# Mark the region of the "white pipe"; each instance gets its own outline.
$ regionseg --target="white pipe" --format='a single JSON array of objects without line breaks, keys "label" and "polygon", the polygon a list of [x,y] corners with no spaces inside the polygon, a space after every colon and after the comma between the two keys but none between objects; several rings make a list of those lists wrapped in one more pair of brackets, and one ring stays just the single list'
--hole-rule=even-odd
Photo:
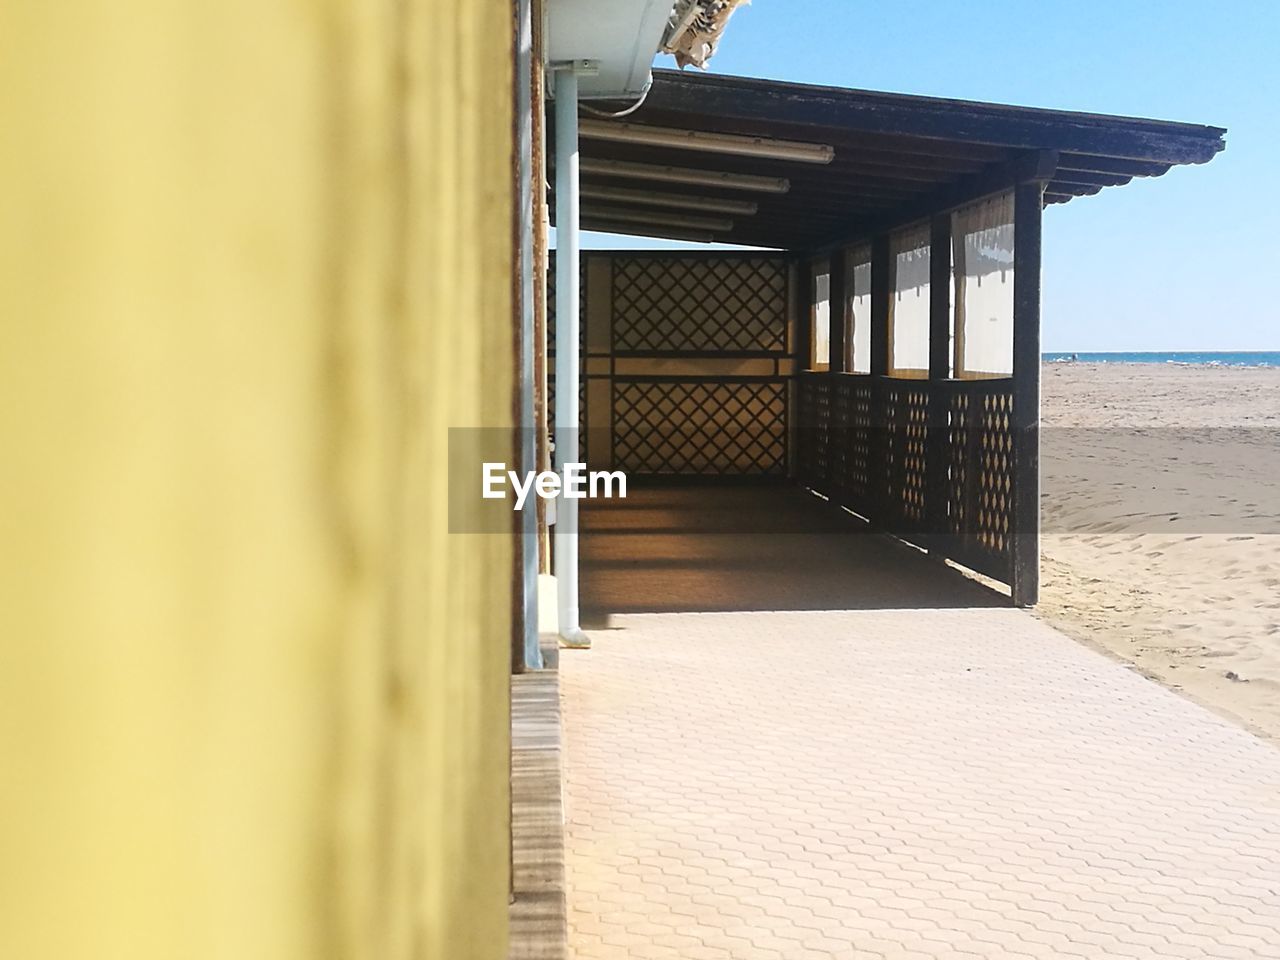
[{"label": "white pipe", "polygon": [[[580,331],[579,294],[580,277],[578,105],[578,79],[573,64],[566,64],[555,76],[556,234],[556,353],[555,466],[562,476],[564,465],[578,460]],[[559,633],[562,643],[571,647],[589,647],[589,640],[581,629],[579,619],[578,500],[562,497],[558,500],[554,539],[554,572],[557,580]]]}]

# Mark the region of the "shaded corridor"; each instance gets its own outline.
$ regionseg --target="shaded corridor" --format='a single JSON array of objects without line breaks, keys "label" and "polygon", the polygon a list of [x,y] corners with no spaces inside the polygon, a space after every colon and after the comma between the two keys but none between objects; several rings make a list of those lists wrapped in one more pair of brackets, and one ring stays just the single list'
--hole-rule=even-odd
[{"label": "shaded corridor", "polygon": [[905,544],[870,531],[865,523],[800,488],[778,485],[633,486],[626,500],[586,500],[582,515],[582,600],[584,625],[600,627],[611,614],[654,612],[854,610],[1008,606],[1006,596]]}]

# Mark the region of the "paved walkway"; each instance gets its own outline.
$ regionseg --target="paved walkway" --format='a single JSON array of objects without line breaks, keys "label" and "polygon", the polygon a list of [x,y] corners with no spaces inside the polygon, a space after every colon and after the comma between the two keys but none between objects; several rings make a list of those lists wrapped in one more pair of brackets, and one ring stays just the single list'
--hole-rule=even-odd
[{"label": "paved walkway", "polygon": [[736,960],[1109,958],[1280,959],[1280,751],[1007,605],[1007,600],[906,548],[832,523],[831,510],[794,489],[638,490],[624,503],[595,504],[585,513],[584,598],[596,648],[562,656],[567,833],[566,858],[571,954],[579,960]]},{"label": "paved walkway", "polygon": [[595,649],[563,655],[570,955],[580,959],[722,960],[861,958],[1280,958],[1280,751],[1064,636],[1018,610],[953,610],[622,615],[594,635]]}]

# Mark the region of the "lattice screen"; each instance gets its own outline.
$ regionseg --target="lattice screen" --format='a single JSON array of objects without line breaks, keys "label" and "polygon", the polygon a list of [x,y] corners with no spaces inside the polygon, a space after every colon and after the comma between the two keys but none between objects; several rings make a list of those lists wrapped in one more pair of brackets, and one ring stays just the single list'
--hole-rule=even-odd
[{"label": "lattice screen", "polygon": [[835,466],[834,486],[838,489],[843,503],[851,509],[864,516],[870,516],[874,509],[872,498],[874,494],[873,473],[875,433],[873,415],[875,391],[871,378],[857,377],[837,377],[836,381],[837,397],[835,408],[835,439],[841,450],[834,454]]},{"label": "lattice screen", "polygon": [[979,450],[977,462],[977,497],[974,532],[978,542],[992,552],[1005,553],[1011,549],[1013,502],[1013,455],[1012,394],[1007,392],[985,394],[981,397]]},{"label": "lattice screen", "polygon": [[992,576],[1008,578],[1012,562],[1013,466],[1012,394],[1005,383],[971,382],[965,390],[957,389],[949,398],[949,417],[947,441],[947,531],[955,540],[952,551],[956,559]]},{"label": "lattice screen", "polygon": [[820,492],[828,493],[829,477],[829,465],[828,461],[831,444],[830,432],[832,409],[829,378],[819,375],[802,374],[799,378],[797,391],[799,444],[797,469],[807,485]]},{"label": "lattice screen", "polygon": [[[1008,380],[927,383],[876,376],[808,373],[800,375],[797,390],[799,424],[796,457],[801,482],[891,532],[910,536],[940,534],[928,543],[976,570],[1007,581],[1012,568],[1013,482],[1012,391]],[[939,448],[939,469],[945,472],[944,504],[930,508],[928,417],[931,402],[940,403],[946,414],[945,441]]]},{"label": "lattice screen", "polygon": [[614,384],[614,468],[641,475],[779,476],[786,472],[786,381],[781,378],[746,380],[668,380],[615,378]]},{"label": "lattice screen", "polygon": [[949,399],[948,443],[947,532],[956,537],[962,537],[968,533],[972,525],[972,513],[969,492],[973,472],[971,461],[973,457],[971,444],[976,440],[977,429],[973,409],[973,396],[967,392],[953,394]]},{"label": "lattice screen", "polygon": [[701,257],[620,257],[613,260],[613,343],[615,353],[640,352],[782,352],[786,350],[787,267],[778,257],[738,257],[713,258]]},{"label": "lattice screen", "polygon": [[851,396],[847,386],[847,378],[831,378],[831,423],[828,430],[828,486],[841,501],[847,500],[848,462],[851,453],[850,434],[851,412]]}]

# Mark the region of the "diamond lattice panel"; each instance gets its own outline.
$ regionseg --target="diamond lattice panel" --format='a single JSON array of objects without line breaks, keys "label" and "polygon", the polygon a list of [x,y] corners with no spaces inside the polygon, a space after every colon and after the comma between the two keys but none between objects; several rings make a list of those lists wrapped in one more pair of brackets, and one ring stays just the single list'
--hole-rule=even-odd
[{"label": "diamond lattice panel", "polygon": [[613,260],[613,332],[615,352],[786,351],[786,265],[776,258],[757,257],[704,259],[644,257]]},{"label": "diamond lattice panel", "polygon": [[829,463],[832,440],[832,411],[831,388],[827,374],[803,374],[798,378],[799,428],[797,432],[799,474],[808,486],[822,493],[829,493],[830,468]]},{"label": "diamond lattice panel", "polygon": [[639,475],[780,475],[786,471],[786,385],[783,379],[726,382],[718,381],[636,381],[617,379],[614,384],[614,468]]},{"label": "diamond lattice panel", "polygon": [[812,485],[814,476],[814,445],[811,435],[811,427],[814,421],[814,398],[815,388],[811,378],[800,374],[796,379],[797,465],[798,476],[806,483]]},{"label": "diamond lattice panel", "polygon": [[977,470],[977,502],[974,520],[977,539],[986,549],[1003,554],[1011,549],[1013,472],[1012,393],[992,393],[981,396],[980,431]]},{"label": "diamond lattice panel", "polygon": [[968,494],[971,477],[969,449],[970,442],[972,398],[966,393],[955,393],[950,398],[948,433],[948,482],[947,486],[948,504],[948,532],[961,537],[969,531],[971,520],[968,510]]},{"label": "diamond lattice panel", "polygon": [[850,441],[851,397],[846,378],[829,374],[831,381],[830,414],[831,418],[828,433],[828,485],[832,496],[842,502],[847,500],[848,459],[850,452]]},{"label": "diamond lattice panel", "polygon": [[899,517],[905,530],[917,528],[923,523],[925,512],[926,463],[925,456],[927,426],[928,394],[924,388],[892,384],[885,389],[886,443],[886,466],[890,492],[897,502]]},{"label": "diamond lattice panel", "polygon": [[812,422],[809,426],[812,449],[812,477],[816,488],[828,492],[830,485],[831,423],[832,409],[830,380],[825,376],[813,377],[812,394]]},{"label": "diamond lattice panel", "polygon": [[872,421],[873,385],[869,378],[842,376],[837,377],[836,425],[832,434],[836,448],[833,452],[834,483],[842,490],[842,503],[867,517],[872,512],[871,495],[873,426]]}]

